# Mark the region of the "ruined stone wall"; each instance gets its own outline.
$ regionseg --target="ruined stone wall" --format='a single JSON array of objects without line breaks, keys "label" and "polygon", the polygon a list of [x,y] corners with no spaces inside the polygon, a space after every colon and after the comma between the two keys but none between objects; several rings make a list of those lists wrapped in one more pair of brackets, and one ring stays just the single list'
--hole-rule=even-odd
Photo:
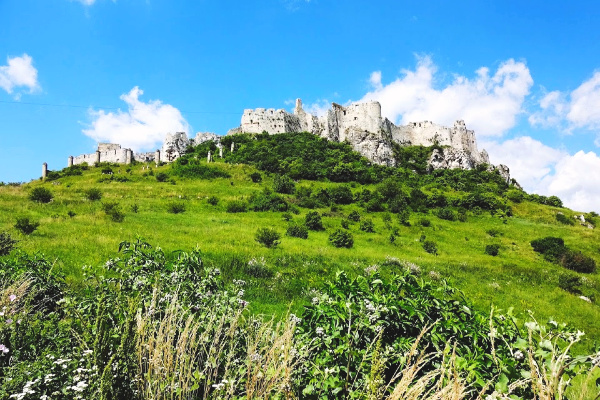
[{"label": "ruined stone wall", "polygon": [[270,134],[293,132],[298,132],[300,129],[300,122],[297,116],[291,114],[282,109],[277,110],[273,109],[258,108],[253,110],[249,109],[244,110],[241,122],[241,131],[247,133],[259,133],[266,132]]}]

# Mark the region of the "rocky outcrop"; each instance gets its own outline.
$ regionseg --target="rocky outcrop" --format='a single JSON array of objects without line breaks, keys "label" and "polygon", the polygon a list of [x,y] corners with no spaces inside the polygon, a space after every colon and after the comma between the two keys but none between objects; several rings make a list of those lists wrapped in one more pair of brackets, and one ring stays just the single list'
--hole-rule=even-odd
[{"label": "rocky outcrop", "polygon": [[381,118],[381,104],[374,101],[346,106],[333,103],[331,108],[322,118],[312,115],[303,110],[301,100],[297,99],[293,115],[282,109],[277,110],[260,108],[244,110],[240,127],[230,130],[228,134],[265,132],[269,134],[300,132],[310,132],[329,140],[348,143],[357,151],[374,163],[381,165],[394,166],[393,142],[403,146],[417,145],[430,146],[435,145],[442,146],[441,150],[436,150],[430,159],[430,167],[434,169],[445,168],[454,168],[471,169],[480,164],[489,164],[489,157],[485,151],[478,152],[474,131],[467,129],[464,121],[458,121],[451,127],[446,127],[427,121],[411,123],[404,126],[397,126],[387,119]]},{"label": "rocky outcrop", "polygon": [[165,162],[171,162],[185,154],[186,149],[190,144],[186,132],[177,132],[173,134],[167,134],[160,153],[160,161]]}]

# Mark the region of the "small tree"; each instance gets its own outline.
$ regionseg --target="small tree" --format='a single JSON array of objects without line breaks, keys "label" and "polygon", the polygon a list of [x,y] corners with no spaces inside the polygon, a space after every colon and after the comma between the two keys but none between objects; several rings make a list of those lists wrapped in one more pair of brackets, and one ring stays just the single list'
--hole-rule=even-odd
[{"label": "small tree", "polygon": [[276,175],[274,179],[273,190],[278,193],[285,194],[293,194],[295,191],[295,184],[293,180],[289,176],[285,175]]},{"label": "small tree", "polygon": [[347,248],[352,248],[354,243],[353,236],[351,233],[342,229],[338,229],[329,235],[329,242],[334,246],[340,248],[342,247]]},{"label": "small tree", "polygon": [[424,250],[428,253],[432,254],[437,255],[438,252],[437,245],[434,241],[428,240],[424,240],[422,246]]},{"label": "small tree", "polygon": [[97,188],[91,188],[85,192],[85,196],[88,200],[92,201],[96,201],[101,199],[102,197],[102,192]]},{"label": "small tree", "polygon": [[499,253],[500,245],[498,244],[489,244],[491,245],[486,245],[485,249],[485,253],[492,256],[497,256]]},{"label": "small tree", "polygon": [[16,230],[17,229],[24,234],[28,235],[32,233],[38,228],[40,224],[37,222],[31,222],[28,217],[19,217],[21,218],[17,218],[15,226]]},{"label": "small tree", "polygon": [[258,172],[252,172],[254,173],[250,174],[250,179],[251,177],[252,182],[256,183],[260,183],[262,180],[262,175]]},{"label": "small tree", "polygon": [[308,230],[306,226],[297,224],[292,224],[288,226],[286,234],[287,236],[300,238],[305,239],[309,238],[308,237]]},{"label": "small tree", "polygon": [[271,228],[259,228],[256,233],[255,238],[256,241],[268,248],[273,248],[277,246],[280,242],[280,234],[275,230]]},{"label": "small tree", "polygon": [[175,202],[172,202],[167,205],[167,212],[175,214],[183,213],[186,210],[185,203],[181,202]]},{"label": "small tree", "polygon": [[53,195],[51,191],[48,189],[44,187],[37,187],[33,188],[29,195],[29,199],[36,202],[41,203],[48,203],[53,199]]},{"label": "small tree", "polygon": [[371,233],[375,232],[374,225],[373,221],[370,219],[364,219],[360,224],[359,230],[369,233]]},{"label": "small tree", "polygon": [[308,213],[305,218],[305,224],[308,229],[318,231],[324,230],[324,228],[322,222],[321,217],[318,212],[314,211]]}]

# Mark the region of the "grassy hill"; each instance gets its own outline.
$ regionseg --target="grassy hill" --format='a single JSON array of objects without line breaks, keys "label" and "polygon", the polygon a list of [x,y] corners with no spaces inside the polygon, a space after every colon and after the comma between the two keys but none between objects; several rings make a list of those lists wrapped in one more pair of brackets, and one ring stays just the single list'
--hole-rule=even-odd
[{"label": "grassy hill", "polygon": [[[236,141],[236,151],[208,165],[205,153],[216,150],[210,142],[189,150],[188,155],[172,165],[102,165],[88,169],[76,167],[51,173],[47,182],[35,181],[19,186],[0,185],[0,229],[18,240],[17,248],[29,253],[41,252],[56,265],[72,287],[84,287],[83,270],[102,271],[108,259],[118,257],[119,242],[140,237],[169,254],[180,250],[200,249],[205,264],[219,268],[227,281],[247,280],[246,293],[252,312],[281,315],[309,304],[314,292],[341,270],[353,276],[365,274],[365,269],[378,269],[384,277],[410,267],[426,280],[446,279],[461,291],[476,308],[486,313],[491,306],[506,310],[514,306],[515,314],[525,319],[530,309],[539,321],[553,319],[586,331],[585,349],[600,338],[599,273],[584,274],[573,272],[533,251],[530,241],[549,236],[562,238],[567,247],[600,262],[599,230],[558,221],[557,215],[564,215],[565,222],[574,221],[572,210],[543,204],[557,202],[523,193],[503,182],[497,174],[482,169],[475,171],[437,171],[427,174],[425,162],[430,148],[396,149],[401,166],[393,169],[371,165],[346,145],[328,142],[310,136],[298,135],[257,136],[241,135],[226,138],[225,148],[229,150],[229,141]],[[318,212],[324,230],[309,230],[307,240],[285,235],[290,224],[304,225],[307,213]],[[254,240],[258,228],[272,228],[281,235],[279,246],[268,248]],[[336,248],[329,241],[330,234],[339,229],[353,234],[353,248]],[[39,223],[39,228],[27,236],[13,227],[20,216]],[[48,189],[54,198],[48,204],[30,200],[31,192],[40,187]],[[286,188],[281,175],[294,178],[293,189]],[[498,256],[486,254],[487,245],[498,245]],[[423,248],[426,242],[433,243],[438,250],[430,253]],[[102,198],[90,201],[90,189],[96,190]],[[360,221],[349,220],[351,213],[360,215]],[[591,302],[578,298],[585,295]]]},{"label": "grassy hill", "polygon": [[[81,171],[82,175],[61,174],[59,179],[43,182],[35,180],[23,186],[0,186],[0,231],[7,231],[19,240],[18,248],[28,252],[41,252],[53,260],[73,284],[81,282],[83,265],[99,268],[110,258],[116,256],[120,241],[142,237],[149,243],[166,251],[200,249],[207,262],[219,267],[229,279],[247,279],[251,282],[247,292],[253,309],[259,312],[283,312],[290,306],[297,308],[309,301],[311,290],[334,276],[338,269],[360,274],[369,266],[378,265],[383,273],[393,272],[405,262],[417,265],[424,277],[449,279],[482,311],[493,305],[505,309],[513,307],[521,314],[531,309],[540,320],[551,318],[569,323],[585,331],[592,340],[600,338],[598,305],[579,299],[580,293],[595,301],[600,285],[597,274],[577,274],[583,281],[575,294],[559,288],[559,278],[570,271],[533,251],[530,241],[550,235],[563,238],[567,246],[600,261],[599,231],[578,224],[566,225],[556,220],[557,212],[572,220],[573,211],[526,201],[516,203],[506,199],[507,188],[497,196],[512,211],[512,215],[476,208],[446,207],[465,220],[451,221],[438,217],[439,207],[423,206],[420,212],[411,211],[407,221],[400,221],[398,214],[390,211],[389,201],[379,197],[380,211],[368,211],[373,204],[357,199],[367,191],[378,194],[386,190],[378,183],[385,180],[385,170],[380,176],[354,168],[360,179],[372,183],[335,183],[309,170],[303,172],[321,180],[297,179],[294,194],[281,194],[288,211],[262,211],[228,212],[227,207],[233,201],[251,202],[253,198],[273,189],[273,180],[277,173],[290,172],[280,167],[285,161],[273,161],[260,152],[256,139],[251,151],[240,150],[208,165],[204,154],[211,144],[200,145],[188,158],[227,177],[200,179],[180,171],[191,164],[112,166],[102,166]],[[328,204],[298,199],[298,193],[311,191],[314,199],[320,190],[347,187],[353,194],[352,204]],[[321,215],[324,231],[309,231],[307,239],[285,236],[286,230],[291,223],[303,224],[307,213],[315,211]],[[457,191],[446,185],[432,185],[436,181],[428,175],[420,187],[429,197],[440,195],[451,200],[470,193]],[[333,247],[327,239],[331,232],[342,227],[344,220],[355,240],[351,249]],[[274,228],[281,236],[281,243],[273,250],[255,241],[256,230],[262,227]],[[41,224],[32,235],[23,235],[14,228],[16,217],[25,216]],[[46,204],[29,200],[28,196],[35,187],[49,188],[54,200]],[[102,209],[106,203],[117,203],[124,216],[123,222],[114,222]],[[362,221],[372,220],[373,232],[361,231],[361,223],[347,220],[352,211],[359,213]],[[295,154],[295,149],[273,150],[273,143],[268,143],[271,158],[281,154]],[[423,248],[423,240],[436,242],[437,254],[427,253]],[[499,254],[494,257],[485,253],[486,245],[499,244]],[[262,171],[251,165],[234,163],[253,156]],[[97,189],[101,195],[101,200],[87,200],[87,191]],[[350,154],[355,162],[361,158],[346,149],[334,148],[335,152]],[[311,157],[333,163],[335,158],[313,153]],[[169,208],[180,204],[186,211],[174,214]],[[401,178],[386,178],[403,183],[406,170],[399,167]],[[334,170],[334,165],[317,165],[314,170]],[[255,183],[251,178],[252,173],[259,173],[263,181]],[[260,266],[254,270],[247,265],[252,259]],[[409,192],[410,187],[400,186],[400,191]],[[303,174],[293,171],[292,176],[299,178]],[[238,138],[238,147],[243,146],[243,138]],[[410,203],[410,192],[404,195]],[[491,186],[489,181],[479,186]]]}]

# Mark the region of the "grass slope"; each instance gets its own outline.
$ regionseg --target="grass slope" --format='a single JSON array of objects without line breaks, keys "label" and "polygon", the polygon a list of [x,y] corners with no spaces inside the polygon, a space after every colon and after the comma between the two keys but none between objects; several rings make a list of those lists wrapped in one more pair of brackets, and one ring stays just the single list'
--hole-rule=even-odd
[{"label": "grass slope", "polygon": [[[173,182],[158,182],[156,176],[161,172],[168,173],[173,166],[154,167],[150,176],[146,165],[113,167],[115,177],[126,177],[129,181],[119,182],[102,173],[102,168],[92,168],[79,176],[67,176],[52,182],[33,181],[23,186],[0,186],[0,231],[6,231],[19,240],[18,248],[27,252],[41,252],[56,261],[56,266],[66,273],[71,284],[80,285],[83,265],[100,268],[107,259],[118,256],[117,250],[121,241],[143,237],[147,242],[168,252],[198,248],[203,252],[205,262],[219,266],[227,279],[244,279],[248,281],[247,294],[253,310],[258,313],[283,313],[290,308],[297,309],[310,301],[313,288],[332,278],[339,269],[360,275],[368,266],[377,265],[384,275],[402,267],[397,260],[413,263],[420,267],[425,278],[448,278],[478,309],[487,310],[490,305],[504,309],[512,307],[523,316],[530,309],[541,322],[550,318],[571,324],[587,333],[586,347],[600,338],[600,312],[597,304],[584,301],[558,287],[559,276],[566,271],[561,266],[549,262],[533,251],[529,243],[533,239],[548,236],[561,236],[570,248],[583,252],[599,262],[599,231],[578,225],[570,226],[557,223],[555,215],[560,211],[570,216],[572,211],[526,202],[512,204],[514,216],[505,219],[492,216],[488,213],[469,214],[466,222],[442,220],[432,214],[411,213],[409,227],[400,223],[395,215],[383,212],[368,213],[357,204],[317,209],[323,216],[324,231],[310,231],[306,240],[284,236],[288,224],[279,212],[226,213],[226,203],[233,200],[244,199],[273,186],[272,177],[264,174],[262,182],[254,184],[249,176],[257,171],[253,166],[212,163],[231,177],[206,180],[178,178]],[[341,226],[342,219],[355,210],[374,221],[375,233],[359,231],[359,223],[350,224],[349,230],[354,236],[354,248],[338,249],[328,243],[328,234]],[[268,249],[256,242],[254,236],[259,227],[275,228],[282,236],[281,243],[276,249]],[[599,300],[600,282],[597,272],[585,276],[582,294]],[[26,216],[41,224],[32,235],[22,235],[13,227],[18,216]],[[40,186],[50,189],[55,197],[51,203],[41,204],[30,201],[28,195],[32,189]],[[126,216],[123,222],[113,222],[102,209],[102,202],[117,201]],[[423,236],[437,243],[438,255],[427,254],[422,247]],[[340,184],[320,181],[299,181],[297,185],[325,188]],[[85,192],[96,187],[103,193],[100,201],[86,200]],[[173,214],[166,210],[173,201],[185,204],[185,213]],[[484,254],[486,244],[500,244],[500,254],[495,257]],[[299,208],[300,214],[291,216],[293,222],[302,223],[309,209]],[[353,184],[353,193],[366,188],[374,190],[374,185]],[[389,243],[391,229],[397,229],[396,241]],[[430,219],[431,227],[418,225],[422,218]],[[209,204],[208,199],[214,195],[220,200],[216,205]],[[293,204],[293,196],[283,195]]]}]

